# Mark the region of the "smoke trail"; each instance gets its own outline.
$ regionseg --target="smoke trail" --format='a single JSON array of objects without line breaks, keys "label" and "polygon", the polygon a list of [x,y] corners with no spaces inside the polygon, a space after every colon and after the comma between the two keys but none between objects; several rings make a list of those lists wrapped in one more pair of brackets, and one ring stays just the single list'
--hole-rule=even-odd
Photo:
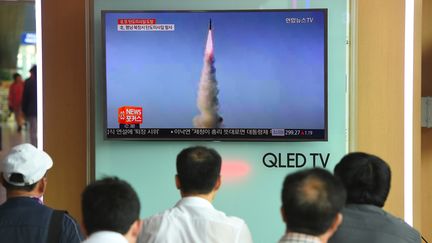
[{"label": "smoke trail", "polygon": [[219,102],[217,96],[219,92],[217,85],[216,75],[214,64],[213,44],[212,37],[212,32],[210,28],[208,35],[205,53],[204,58],[204,63],[201,75],[199,86],[197,102],[197,106],[200,112],[200,114],[194,117],[193,121],[195,128],[217,128],[221,127],[223,119],[218,113],[219,109]]}]

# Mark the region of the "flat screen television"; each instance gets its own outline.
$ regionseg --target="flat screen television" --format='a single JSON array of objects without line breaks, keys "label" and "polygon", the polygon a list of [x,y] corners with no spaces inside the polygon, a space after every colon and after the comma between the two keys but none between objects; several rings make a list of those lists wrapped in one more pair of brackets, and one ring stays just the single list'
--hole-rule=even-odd
[{"label": "flat screen television", "polygon": [[167,140],[299,141],[327,141],[327,9],[289,9],[283,10],[175,11],[102,11],[103,46],[104,50],[105,138],[110,139]]}]

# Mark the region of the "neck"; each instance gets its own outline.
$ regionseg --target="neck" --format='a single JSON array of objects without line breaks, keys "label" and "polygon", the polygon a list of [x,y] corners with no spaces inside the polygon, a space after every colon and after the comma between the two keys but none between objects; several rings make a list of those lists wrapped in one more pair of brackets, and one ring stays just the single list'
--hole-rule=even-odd
[{"label": "neck", "polygon": [[202,198],[210,202],[211,203],[213,202],[215,195],[215,191],[213,191],[207,194],[203,194],[189,193],[185,193],[181,192],[181,196],[182,198],[187,197],[197,197]]},{"label": "neck", "polygon": [[319,238],[321,242],[322,243],[327,243],[328,242],[328,238],[321,236],[317,238]]},{"label": "neck", "polygon": [[137,241],[137,237],[135,237],[131,234],[129,233],[124,234],[126,235],[122,235],[127,239],[128,243],[136,243]]},{"label": "neck", "polygon": [[40,197],[43,196],[39,193],[32,191],[31,192],[23,191],[11,190],[13,191],[7,191],[7,198],[23,197]]}]

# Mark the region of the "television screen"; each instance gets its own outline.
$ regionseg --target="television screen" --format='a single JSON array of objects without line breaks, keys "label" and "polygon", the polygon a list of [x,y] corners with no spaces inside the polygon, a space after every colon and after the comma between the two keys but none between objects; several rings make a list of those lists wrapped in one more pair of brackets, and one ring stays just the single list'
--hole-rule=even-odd
[{"label": "television screen", "polygon": [[102,11],[102,19],[105,66],[106,138],[153,140],[239,140],[272,141],[327,141],[327,9],[297,10],[166,11]]}]

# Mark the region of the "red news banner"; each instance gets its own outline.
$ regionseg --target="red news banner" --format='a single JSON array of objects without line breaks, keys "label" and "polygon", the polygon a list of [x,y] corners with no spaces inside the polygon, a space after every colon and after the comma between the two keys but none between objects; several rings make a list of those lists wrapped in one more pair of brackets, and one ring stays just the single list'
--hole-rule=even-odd
[{"label": "red news banner", "polygon": [[156,23],[156,19],[152,18],[135,18],[133,19],[118,19],[117,22],[117,30],[120,31],[174,31],[175,29],[175,25],[173,24],[158,24]]},{"label": "red news banner", "polygon": [[121,124],[125,124],[129,125],[134,124],[142,124],[143,120],[142,107],[128,106],[123,106],[118,109],[118,123]]}]

